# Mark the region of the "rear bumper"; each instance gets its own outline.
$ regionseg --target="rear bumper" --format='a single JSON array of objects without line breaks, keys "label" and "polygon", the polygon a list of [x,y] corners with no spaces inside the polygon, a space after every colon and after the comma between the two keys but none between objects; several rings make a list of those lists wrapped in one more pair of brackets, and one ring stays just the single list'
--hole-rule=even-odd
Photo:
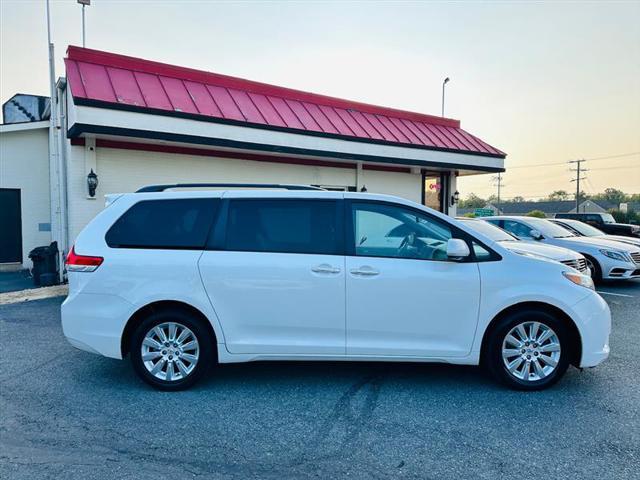
[{"label": "rear bumper", "polygon": [[610,350],[609,345],[609,337],[611,329],[611,317],[610,310],[606,302],[597,293],[593,292],[573,307],[574,312],[576,316],[575,320],[580,332],[582,343],[582,354],[579,366],[583,368],[593,367],[604,361],[609,355]]},{"label": "rear bumper", "polygon": [[118,296],[112,295],[78,293],[68,296],[61,308],[61,313],[63,333],[71,345],[79,349],[109,357],[122,359],[121,344],[121,339],[126,323],[132,312],[133,305]]}]

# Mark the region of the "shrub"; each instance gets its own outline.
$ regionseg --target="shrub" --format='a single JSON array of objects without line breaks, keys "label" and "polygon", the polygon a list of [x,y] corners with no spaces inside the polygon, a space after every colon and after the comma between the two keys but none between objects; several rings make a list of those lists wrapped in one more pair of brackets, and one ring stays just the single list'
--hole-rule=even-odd
[{"label": "shrub", "polygon": [[630,210],[626,213],[616,209],[611,209],[607,212],[611,213],[615,220],[620,223],[633,223],[638,224],[640,221],[640,213]]},{"label": "shrub", "polygon": [[540,218],[546,218],[546,214],[540,210],[533,210],[526,214],[526,216]]}]

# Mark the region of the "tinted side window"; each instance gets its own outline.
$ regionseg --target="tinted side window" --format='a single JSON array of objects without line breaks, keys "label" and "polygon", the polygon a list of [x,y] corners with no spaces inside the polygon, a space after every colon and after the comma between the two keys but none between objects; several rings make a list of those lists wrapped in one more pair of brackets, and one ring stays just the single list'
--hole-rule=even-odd
[{"label": "tinted side window", "polygon": [[512,234],[519,238],[532,238],[531,233],[530,233],[532,229],[526,225],[516,221],[509,220],[505,220],[502,228]]},{"label": "tinted side window", "polygon": [[340,237],[341,226],[337,218],[337,202],[323,200],[253,199],[230,200],[226,236],[226,250],[238,251],[271,252],[279,253],[341,254]]},{"label": "tinted side window", "polygon": [[210,229],[219,206],[219,200],[206,198],[190,199],[147,200],[136,203],[117,220],[107,233],[105,239],[108,245],[113,248],[144,248],[167,249],[203,249]]}]

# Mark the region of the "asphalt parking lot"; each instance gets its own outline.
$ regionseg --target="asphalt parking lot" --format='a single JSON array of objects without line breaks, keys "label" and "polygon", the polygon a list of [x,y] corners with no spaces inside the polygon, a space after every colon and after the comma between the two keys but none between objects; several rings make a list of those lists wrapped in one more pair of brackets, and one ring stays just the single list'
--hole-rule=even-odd
[{"label": "asphalt parking lot", "polygon": [[0,477],[9,479],[60,478],[139,478],[414,478],[427,479],[562,478],[640,478],[640,382],[636,374],[640,341],[640,281],[600,286],[613,312],[612,352],[608,361],[595,369],[581,372],[571,367],[564,380],[551,390],[531,393],[512,392],[493,383],[476,368],[437,365],[350,363],[261,363],[223,366],[190,391],[175,393],[156,392],[136,379],[128,362],[107,359],[73,349],[63,338],[58,312],[62,297],[0,306]]}]

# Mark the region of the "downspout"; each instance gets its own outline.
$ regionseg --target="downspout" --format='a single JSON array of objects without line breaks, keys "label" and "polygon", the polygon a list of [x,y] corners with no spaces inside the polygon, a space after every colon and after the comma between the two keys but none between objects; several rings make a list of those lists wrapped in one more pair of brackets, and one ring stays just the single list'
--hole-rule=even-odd
[{"label": "downspout", "polygon": [[67,110],[66,93],[67,83],[65,77],[59,77],[57,84],[57,94],[59,109],[59,126],[57,132],[59,151],[58,159],[60,176],[58,178],[61,201],[60,205],[61,211],[60,219],[61,223],[61,242],[59,246],[60,254],[60,270],[62,273],[62,280],[66,281],[66,273],[64,270],[64,260],[69,250],[68,209],[67,180],[67,158],[68,158],[66,145],[67,117],[66,108]]}]

